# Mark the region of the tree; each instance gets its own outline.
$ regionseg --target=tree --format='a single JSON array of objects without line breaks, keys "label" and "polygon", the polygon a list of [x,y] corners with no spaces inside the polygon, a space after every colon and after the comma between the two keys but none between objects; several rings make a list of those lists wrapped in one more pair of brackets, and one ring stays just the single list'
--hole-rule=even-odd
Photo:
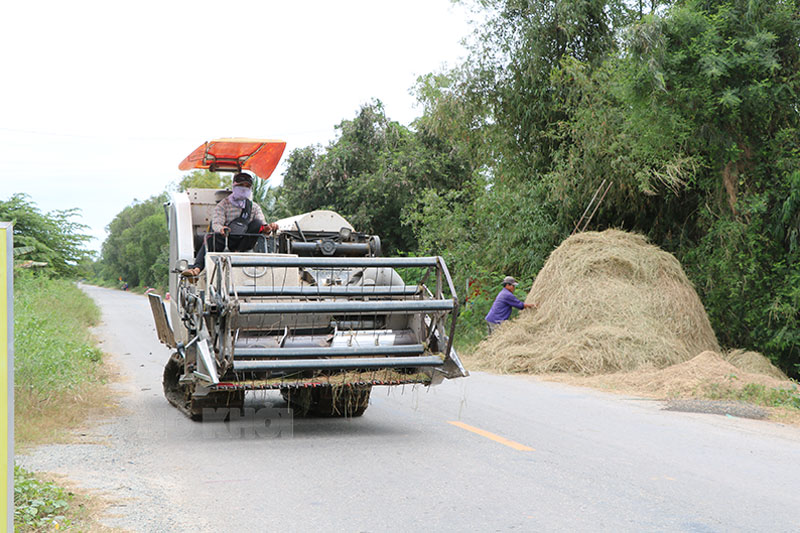
[{"label": "tree", "polygon": [[176,186],[178,191],[183,192],[191,188],[204,188],[219,189],[229,187],[231,182],[232,176],[227,173],[212,172],[208,170],[194,170],[184,175],[177,183]]},{"label": "tree", "polygon": [[686,223],[696,228],[692,235],[698,237],[678,251],[700,291],[721,341],[729,346],[741,346],[765,352],[784,369],[797,375],[800,369],[800,290],[796,282],[800,277],[800,251],[797,240],[800,209],[797,200],[800,189],[800,75],[800,17],[796,1],[775,2],[734,0],[715,2],[692,0],[678,4],[663,17],[651,19],[635,36],[631,46],[640,69],[634,70],[633,87],[637,96],[660,115],[676,117],[691,128],[681,151],[699,161],[698,170],[686,184],[684,194],[697,209]]},{"label": "tree", "polygon": [[102,247],[101,273],[104,278],[112,281],[121,278],[132,286],[152,286],[165,287],[167,283],[168,257],[168,237],[165,214],[163,205],[167,198],[164,193],[142,201],[137,201],[122,210],[107,227],[108,236]]},{"label": "tree", "polygon": [[[485,272],[512,272],[522,277],[535,275],[550,249],[566,235],[582,200],[564,202],[564,195],[571,201],[575,195],[554,190],[550,175],[556,160],[571,143],[569,135],[559,126],[570,121],[577,109],[563,104],[567,88],[561,82],[560,75],[565,62],[578,62],[590,71],[600,68],[607,57],[618,52],[619,28],[643,15],[620,1],[557,1],[484,0],[477,3],[487,16],[487,22],[475,31],[470,45],[471,53],[463,64],[447,72],[421,77],[415,89],[425,114],[415,122],[450,142],[481,176],[472,185],[470,194],[450,195],[446,201],[452,208],[418,222],[432,225],[416,229],[430,252],[432,240],[422,237],[441,228],[469,224],[466,233],[472,241],[470,247],[458,246],[459,254],[451,259],[470,268],[470,276]],[[428,196],[435,206],[441,205],[442,197]],[[439,207],[425,206],[420,211],[431,214]],[[477,261],[466,250],[480,250]],[[458,207],[453,203],[468,202],[473,204]],[[581,184],[579,194],[591,187]],[[652,2],[650,7],[655,10],[660,2]],[[465,221],[462,213],[472,213]]]},{"label": "tree", "polygon": [[399,250],[408,251],[416,249],[416,241],[404,215],[416,208],[417,202],[427,189],[440,190],[459,189],[470,179],[471,169],[466,161],[462,160],[447,142],[424,127],[415,131],[388,119],[380,102],[376,101],[362,107],[354,119],[342,121],[337,127],[340,137],[323,151],[317,145],[296,149],[290,154],[281,195],[290,211],[298,213],[319,209],[332,209],[343,215],[360,231],[378,234],[388,251]]},{"label": "tree", "polygon": [[83,233],[88,227],[71,220],[81,212],[77,209],[58,210],[45,214],[41,213],[34,202],[25,194],[15,194],[5,201],[0,201],[0,220],[13,222],[14,243],[16,249],[31,248],[24,254],[24,258],[48,264],[44,270],[59,276],[73,276],[85,273],[83,264],[93,254],[83,246],[92,238]]}]

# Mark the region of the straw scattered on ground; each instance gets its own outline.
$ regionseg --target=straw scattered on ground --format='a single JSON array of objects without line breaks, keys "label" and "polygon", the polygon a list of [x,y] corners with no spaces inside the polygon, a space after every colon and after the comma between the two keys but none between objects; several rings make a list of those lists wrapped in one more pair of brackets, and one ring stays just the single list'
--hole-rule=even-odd
[{"label": "straw scattered on ground", "polygon": [[[726,398],[734,396],[748,385],[754,384],[769,389],[797,390],[797,386],[784,376],[780,378],[763,372],[753,372],[737,367],[718,353],[711,351],[705,351],[687,361],[661,369],[640,370],[629,372],[592,376],[573,376],[568,381],[574,385],[593,386],[621,392],[634,393],[661,399],[696,397],[715,397]],[[763,362],[780,375],[780,371],[759,354],[750,352],[762,358]],[[547,378],[562,381],[557,375],[551,374]]]},{"label": "straw scattered on ground", "polygon": [[738,349],[730,352],[725,355],[725,359],[740,370],[753,374],[760,374],[767,375],[782,381],[787,379],[787,376],[764,356],[757,352]]},{"label": "straw scattered on ground", "polygon": [[748,352],[741,367],[734,363],[741,360],[741,350],[723,354],[706,351],[687,361],[661,369],[640,370],[592,376],[586,376],[563,373],[553,373],[539,376],[545,380],[598,389],[619,394],[632,395],[662,400],[706,399],[743,402],[765,407],[770,419],[800,426],[800,388],[797,382],[790,380],[764,356],[755,352]]}]

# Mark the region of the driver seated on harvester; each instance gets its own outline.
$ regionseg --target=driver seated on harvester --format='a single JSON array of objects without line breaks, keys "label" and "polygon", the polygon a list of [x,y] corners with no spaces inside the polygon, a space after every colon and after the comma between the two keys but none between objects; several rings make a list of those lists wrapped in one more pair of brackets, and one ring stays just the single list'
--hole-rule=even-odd
[{"label": "driver seated on harvester", "polygon": [[233,177],[232,193],[218,203],[215,207],[211,224],[213,232],[207,235],[198,251],[193,265],[181,273],[186,277],[197,277],[204,268],[207,249],[213,252],[224,251],[227,245],[228,251],[246,251],[255,245],[259,233],[268,233],[274,231],[278,228],[277,223],[267,223],[259,205],[251,201],[252,193],[252,178],[248,173],[240,172]]}]

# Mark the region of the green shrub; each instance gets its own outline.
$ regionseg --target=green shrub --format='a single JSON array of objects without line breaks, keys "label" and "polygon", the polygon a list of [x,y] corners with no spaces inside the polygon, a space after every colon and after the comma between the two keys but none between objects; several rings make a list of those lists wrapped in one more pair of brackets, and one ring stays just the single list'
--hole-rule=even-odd
[{"label": "green shrub", "polygon": [[14,519],[15,531],[21,532],[58,529],[70,525],[71,521],[65,516],[69,509],[70,503],[74,495],[53,483],[38,480],[33,474],[19,466],[14,465]]}]

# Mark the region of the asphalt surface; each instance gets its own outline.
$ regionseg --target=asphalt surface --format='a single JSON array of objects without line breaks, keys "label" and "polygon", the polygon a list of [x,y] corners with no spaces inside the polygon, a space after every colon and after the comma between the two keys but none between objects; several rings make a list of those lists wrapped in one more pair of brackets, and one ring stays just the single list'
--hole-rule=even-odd
[{"label": "asphalt surface", "polygon": [[119,397],[121,412],[93,424],[74,444],[44,446],[18,459],[26,467],[65,475],[82,487],[100,492],[113,501],[103,522],[132,531],[406,531],[427,528],[446,531],[800,531],[800,429],[769,422],[717,415],[666,411],[660,402],[623,397],[525,378],[478,373],[431,388],[376,388],[364,417],[353,419],[289,419],[284,404],[276,393],[251,394],[244,418],[236,422],[193,423],[167,404],[161,393],[161,371],[170,351],[158,343],[145,296],[84,286],[103,309],[103,322],[95,332],[120,368]]}]

